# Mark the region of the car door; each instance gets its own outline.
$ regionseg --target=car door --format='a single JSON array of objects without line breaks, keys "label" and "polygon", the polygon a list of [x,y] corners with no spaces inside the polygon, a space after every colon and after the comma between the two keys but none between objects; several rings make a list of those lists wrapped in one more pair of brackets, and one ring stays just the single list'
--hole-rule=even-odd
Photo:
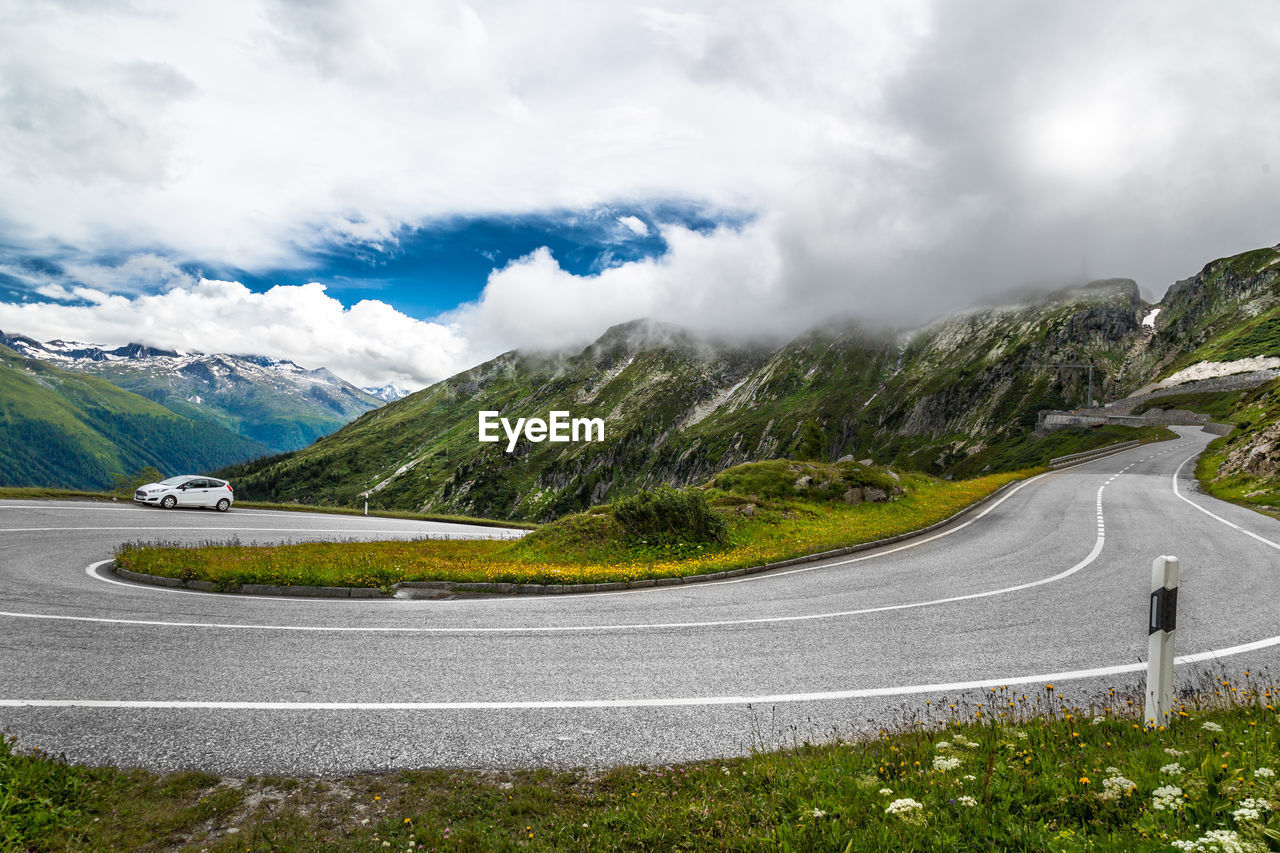
[{"label": "car door", "polygon": [[200,501],[200,506],[208,507],[213,506],[216,502],[217,495],[216,482],[207,479],[201,481],[201,485],[198,489],[198,497]]},{"label": "car door", "polygon": [[187,482],[179,500],[180,505],[199,507],[207,505],[208,497],[208,482],[203,479],[194,479]]}]

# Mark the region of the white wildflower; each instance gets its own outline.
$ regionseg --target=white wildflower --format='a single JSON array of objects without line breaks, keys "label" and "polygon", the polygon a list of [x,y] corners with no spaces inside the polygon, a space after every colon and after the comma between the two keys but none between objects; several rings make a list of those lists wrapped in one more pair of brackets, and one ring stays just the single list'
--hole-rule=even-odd
[{"label": "white wildflower", "polygon": [[1244,821],[1262,821],[1262,813],[1273,810],[1270,803],[1265,799],[1249,798],[1239,802],[1239,808],[1231,813],[1237,822]]},{"label": "white wildflower", "polygon": [[934,771],[944,772],[958,768],[961,764],[961,759],[957,757],[935,756],[932,763]]},{"label": "white wildflower", "polygon": [[1176,840],[1172,842],[1172,846],[1177,849],[1194,853],[1251,853],[1263,849],[1256,845],[1242,840],[1236,832],[1229,830],[1212,830],[1194,841],[1186,841]]},{"label": "white wildflower", "polygon": [[1152,807],[1157,810],[1176,810],[1181,808],[1184,802],[1183,797],[1183,791],[1180,787],[1172,786],[1163,786],[1152,791]]},{"label": "white wildflower", "polygon": [[1173,757],[1181,757],[1187,754],[1186,752],[1173,748],[1165,748],[1164,751],[1167,754]]},{"label": "white wildflower", "polygon": [[1121,771],[1118,767],[1110,766],[1105,768],[1105,772],[1109,775],[1119,775]]},{"label": "white wildflower", "polygon": [[965,774],[963,777],[964,780],[969,781],[976,781],[976,776],[969,774]]},{"label": "white wildflower", "polygon": [[935,745],[937,750],[946,750],[952,748],[951,742],[944,741],[940,741]]},{"label": "white wildflower", "polygon": [[1257,778],[1273,778],[1276,774],[1273,769],[1266,767],[1260,767],[1254,771],[1253,775]]},{"label": "white wildflower", "polygon": [[957,802],[966,807],[976,807],[977,801],[974,797],[966,795],[958,798]]},{"label": "white wildflower", "polygon": [[892,789],[886,788],[881,788],[878,793],[881,795],[892,795],[893,793]]},{"label": "white wildflower", "polygon": [[1179,775],[1185,771],[1181,764],[1176,762],[1164,765],[1160,769],[1161,774],[1175,775]]},{"label": "white wildflower", "polygon": [[1098,716],[1094,716],[1091,720],[1091,725],[1099,725],[1105,722],[1106,718],[1100,715]]},{"label": "white wildflower", "polygon": [[1103,791],[1100,795],[1101,799],[1112,800],[1117,799],[1128,794],[1137,787],[1135,782],[1120,775],[1115,768],[1106,768],[1109,772],[1114,771],[1113,775],[1103,780]]},{"label": "white wildflower", "polygon": [[818,819],[825,817],[827,813],[819,808],[814,808],[812,811],[813,818]]},{"label": "white wildflower", "polygon": [[1223,731],[1223,728],[1218,724],[1210,721],[1202,723],[1201,729],[1211,732],[1219,733]]},{"label": "white wildflower", "polygon": [[893,801],[885,808],[885,812],[897,815],[909,815],[914,812],[923,809],[923,804],[911,798],[901,798]]}]

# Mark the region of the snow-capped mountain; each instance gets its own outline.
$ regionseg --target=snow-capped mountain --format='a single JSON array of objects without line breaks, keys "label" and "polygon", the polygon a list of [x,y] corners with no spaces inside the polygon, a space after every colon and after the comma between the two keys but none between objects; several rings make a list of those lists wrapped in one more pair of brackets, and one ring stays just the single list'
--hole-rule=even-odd
[{"label": "snow-capped mountain", "polygon": [[362,389],[367,393],[385,402],[393,402],[402,399],[412,393],[412,391],[392,383],[387,384],[379,387],[371,387],[367,386]]},{"label": "snow-capped mountain", "polygon": [[381,406],[385,401],[341,379],[325,368],[309,370],[291,361],[255,355],[187,353],[158,349],[135,343],[111,349],[90,343],[56,340],[42,343],[29,337],[0,331],[0,343],[27,357],[52,363],[63,368],[95,375],[156,402],[183,416],[223,425],[276,451],[296,450],[337,429],[367,411]]}]

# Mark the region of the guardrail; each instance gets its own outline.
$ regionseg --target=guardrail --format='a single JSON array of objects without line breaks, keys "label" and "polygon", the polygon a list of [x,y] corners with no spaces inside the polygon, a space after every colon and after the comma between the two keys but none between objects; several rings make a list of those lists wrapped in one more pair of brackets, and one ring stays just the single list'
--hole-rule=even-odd
[{"label": "guardrail", "polygon": [[1049,461],[1049,467],[1053,468],[1072,463],[1103,456],[1139,445],[1141,441],[1136,440],[1129,441],[1077,453],[1054,458]]}]

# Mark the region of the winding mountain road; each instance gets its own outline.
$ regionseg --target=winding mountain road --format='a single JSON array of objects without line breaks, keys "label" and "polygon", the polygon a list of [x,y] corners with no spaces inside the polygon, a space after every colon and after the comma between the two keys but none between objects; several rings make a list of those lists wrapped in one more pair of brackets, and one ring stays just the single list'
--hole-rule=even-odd
[{"label": "winding mountain road", "polygon": [[466,533],[508,535],[510,531],[433,527],[417,522],[270,512],[169,512],[106,504],[0,501],[0,727],[22,743],[84,763],[207,770],[232,775],[263,773],[332,774],[424,766],[499,767],[667,762],[743,753],[750,748],[873,731],[930,702],[983,701],[983,691],[1006,684],[1033,693],[1051,681],[1060,695],[1083,704],[1111,688],[1136,689],[1143,678],[1150,565],[1158,554],[1177,554],[1183,569],[1178,621],[1179,685],[1211,672],[1238,675],[1280,662],[1280,522],[1197,493],[1191,473],[1196,455],[1213,436],[1179,427],[1179,440],[1141,447],[1028,481],[941,531],[869,552],[727,581],[603,594],[448,601],[260,598],[179,591],[123,583],[97,567],[121,541],[140,539],[209,540],[236,534],[242,542],[316,538],[384,538]]}]

